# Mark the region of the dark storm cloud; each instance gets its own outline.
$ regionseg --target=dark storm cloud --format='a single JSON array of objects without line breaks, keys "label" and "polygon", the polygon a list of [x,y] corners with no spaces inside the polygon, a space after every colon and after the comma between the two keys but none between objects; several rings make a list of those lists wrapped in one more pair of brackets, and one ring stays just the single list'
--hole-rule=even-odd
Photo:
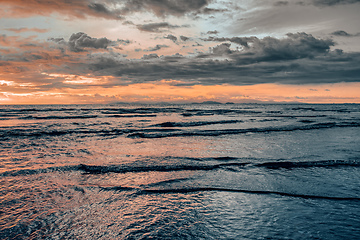
[{"label": "dark storm cloud", "polygon": [[338,30],[338,31],[333,32],[330,34],[334,36],[349,37],[355,37],[360,36],[360,33],[354,34],[347,33],[347,32],[342,30]]},{"label": "dark storm cloud", "polygon": [[169,24],[168,22],[161,22],[159,23],[153,23],[136,25],[137,27],[140,31],[153,32],[162,32],[166,31],[170,29],[174,29],[184,27],[190,27],[187,25],[181,25],[183,26]]}]

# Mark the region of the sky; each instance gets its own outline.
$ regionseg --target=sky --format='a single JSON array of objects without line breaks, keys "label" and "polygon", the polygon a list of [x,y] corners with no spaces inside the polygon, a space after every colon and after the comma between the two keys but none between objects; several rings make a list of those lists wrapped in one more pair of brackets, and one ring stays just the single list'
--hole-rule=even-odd
[{"label": "sky", "polygon": [[155,102],[184,103],[210,101],[242,103],[254,102],[347,103],[360,103],[360,0],[289,0],[285,1],[267,0],[81,0],[0,0],[0,104],[73,104],[131,102]]}]

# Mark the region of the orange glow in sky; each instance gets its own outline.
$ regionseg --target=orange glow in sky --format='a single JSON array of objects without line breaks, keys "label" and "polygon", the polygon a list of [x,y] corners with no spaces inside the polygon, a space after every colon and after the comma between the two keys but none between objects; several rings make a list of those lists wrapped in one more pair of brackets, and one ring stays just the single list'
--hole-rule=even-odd
[{"label": "orange glow in sky", "polygon": [[[240,103],[257,102],[278,102],[323,103],[360,103],[360,83],[346,83],[315,85],[293,85],[263,84],[244,86],[221,85],[201,86],[203,85],[185,86],[174,86],[175,81],[162,81],[156,84],[150,83],[131,84],[126,86],[117,86],[108,88],[93,86],[86,89],[79,89],[69,88],[58,91],[20,93],[0,92],[0,104],[45,104],[100,103],[125,102],[157,102],[180,103],[211,101]],[[66,80],[70,83],[78,84],[95,82],[103,80],[84,76],[84,77],[66,76]],[[2,84],[15,84],[9,81],[2,81]]]}]

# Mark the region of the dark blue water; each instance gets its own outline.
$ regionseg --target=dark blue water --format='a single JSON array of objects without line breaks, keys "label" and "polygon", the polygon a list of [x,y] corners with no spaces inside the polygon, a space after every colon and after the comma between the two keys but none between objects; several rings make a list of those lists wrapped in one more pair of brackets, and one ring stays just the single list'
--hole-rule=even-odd
[{"label": "dark blue water", "polygon": [[54,105],[32,106],[0,106],[0,239],[360,239],[360,104],[336,105],[229,104],[207,105],[200,104],[184,105]]}]

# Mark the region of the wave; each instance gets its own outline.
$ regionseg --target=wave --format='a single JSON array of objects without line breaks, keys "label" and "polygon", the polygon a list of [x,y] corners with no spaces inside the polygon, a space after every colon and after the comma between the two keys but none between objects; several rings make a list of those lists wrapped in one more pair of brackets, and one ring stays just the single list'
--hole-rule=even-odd
[{"label": "wave", "polygon": [[175,137],[198,136],[212,136],[229,135],[249,133],[256,133],[279,132],[284,132],[304,130],[311,130],[328,128],[332,128],[339,127],[337,128],[346,127],[360,127],[360,122],[343,122],[341,123],[329,122],[327,123],[322,123],[303,125],[299,126],[293,125],[277,127],[254,128],[240,129],[233,129],[211,130],[204,130],[184,131],[168,133],[148,133],[144,131],[142,133],[141,131],[129,134],[127,137],[132,138],[158,138]]},{"label": "wave", "polygon": [[147,117],[157,117],[157,115],[155,114],[132,114],[122,115],[116,114],[118,115],[110,115],[106,117],[121,118],[132,118]]},{"label": "wave", "polygon": [[1,173],[0,176],[18,176],[39,174],[43,173],[56,172],[79,171],[88,174],[124,173],[134,172],[132,173],[151,172],[162,172],[185,171],[211,171],[221,169],[225,169],[230,171],[234,171],[233,167],[237,167],[241,169],[248,167],[252,168],[254,167],[261,168],[276,169],[313,168],[324,167],[328,168],[347,167],[360,167],[360,161],[356,160],[335,160],[315,161],[293,162],[289,161],[277,162],[256,163],[248,161],[248,162],[232,162],[237,160],[245,160],[231,157],[219,157],[217,158],[184,158],[188,160],[200,161],[213,160],[223,162],[218,164],[188,164],[166,165],[137,166],[125,165],[90,165],[84,164],[64,166],[52,167],[41,169],[25,169],[9,171]]},{"label": "wave", "polygon": [[323,167],[333,167],[348,166],[359,167],[360,165],[360,161],[352,160],[324,160],[326,161],[322,161],[296,162],[288,162],[290,161],[282,162],[270,162],[262,163],[254,165],[254,166],[259,167],[265,167],[271,169],[275,169],[284,168],[288,169],[297,168],[302,168]]},{"label": "wave", "polygon": [[165,122],[158,124],[153,125],[151,126],[158,127],[186,127],[201,126],[207,125],[226,124],[232,124],[242,122],[244,121],[239,120],[224,120],[222,121],[207,121],[189,122]]},{"label": "wave", "polygon": [[275,191],[257,190],[235,189],[224,188],[208,187],[194,187],[192,188],[186,188],[164,189],[144,189],[140,190],[138,194],[167,194],[182,193],[205,192],[213,191],[220,192],[233,192],[253,194],[272,195],[277,195],[291,197],[310,199],[316,199],[333,200],[360,201],[360,197],[345,197],[327,196],[311,195],[291,193],[281,192]]},{"label": "wave", "polygon": [[32,113],[41,112],[61,112],[68,111],[66,112],[73,111],[77,111],[80,109],[72,108],[42,108],[42,106],[38,106],[38,108],[12,108],[0,109],[0,113],[3,112],[20,113],[18,114],[27,113],[34,112]]},{"label": "wave", "polygon": [[184,109],[182,108],[105,108],[103,109],[97,109],[103,114],[139,114],[166,113],[175,113],[184,111]]},{"label": "wave", "polygon": [[312,107],[294,107],[296,108],[291,108],[291,110],[298,111],[310,111],[317,112],[315,111],[328,112],[335,112],[344,113],[348,113],[353,112],[349,109],[320,109],[322,108],[317,109]]},{"label": "wave", "polygon": [[295,198],[311,199],[320,200],[348,201],[360,201],[360,197],[334,196],[330,196],[314,195],[294,193],[276,191],[260,190],[238,189],[229,188],[213,187],[197,187],[175,188],[142,188],[138,187],[116,186],[86,186],[89,187],[98,187],[102,191],[114,191],[119,192],[129,191],[134,192],[135,195],[161,194],[182,194],[202,192],[218,192],[241,193],[261,195],[276,195]]},{"label": "wave", "polygon": [[83,172],[87,174],[94,174],[117,173],[126,173],[131,172],[135,173],[146,172],[161,172],[184,171],[208,171],[234,166],[242,167],[250,163],[220,163],[222,164],[208,165],[164,165],[142,166],[116,165],[103,166],[99,165],[92,165],[82,164],[76,165],[55,167],[51,167],[43,169],[26,169],[9,171],[1,173],[0,176],[13,176],[32,175],[36,174],[47,173],[56,171],[60,172],[73,171],[79,171]]},{"label": "wave", "polygon": [[54,119],[85,119],[96,118],[99,116],[95,115],[81,115],[73,116],[69,115],[67,116],[28,116],[18,118],[20,119],[37,119],[41,120]]},{"label": "wave", "polygon": [[141,172],[153,172],[151,171],[160,172],[183,171],[198,171],[215,170],[221,168],[232,166],[238,166],[242,167],[250,163],[221,163],[223,164],[207,165],[175,165],[141,166],[124,166],[120,165],[104,166],[89,165],[81,164],[79,166],[79,170],[83,171],[89,174],[100,174],[112,172],[113,173]]},{"label": "wave", "polygon": [[1,173],[0,176],[4,177],[9,176],[20,176],[33,175],[45,173],[54,172],[62,172],[75,171],[79,170],[79,165],[72,165],[68,166],[65,166],[51,167],[43,169],[25,169],[8,171]]},{"label": "wave", "polygon": [[87,130],[82,129],[78,129],[56,130],[40,130],[18,129],[14,129],[8,130],[4,129],[6,130],[0,130],[0,138],[6,139],[20,137],[33,137],[35,138],[47,136],[58,136],[76,134],[80,134],[86,137],[86,136],[90,136],[92,134],[103,137],[108,136],[116,136],[123,135],[121,134],[132,132],[128,130],[114,129],[104,130],[106,129],[99,130],[85,129]]},{"label": "wave", "polygon": [[225,115],[234,115],[232,114],[240,115],[259,114],[263,113],[260,111],[245,110],[239,109],[213,109],[209,110],[199,109],[192,109],[188,110],[186,110],[180,114],[185,117],[198,116]]}]

